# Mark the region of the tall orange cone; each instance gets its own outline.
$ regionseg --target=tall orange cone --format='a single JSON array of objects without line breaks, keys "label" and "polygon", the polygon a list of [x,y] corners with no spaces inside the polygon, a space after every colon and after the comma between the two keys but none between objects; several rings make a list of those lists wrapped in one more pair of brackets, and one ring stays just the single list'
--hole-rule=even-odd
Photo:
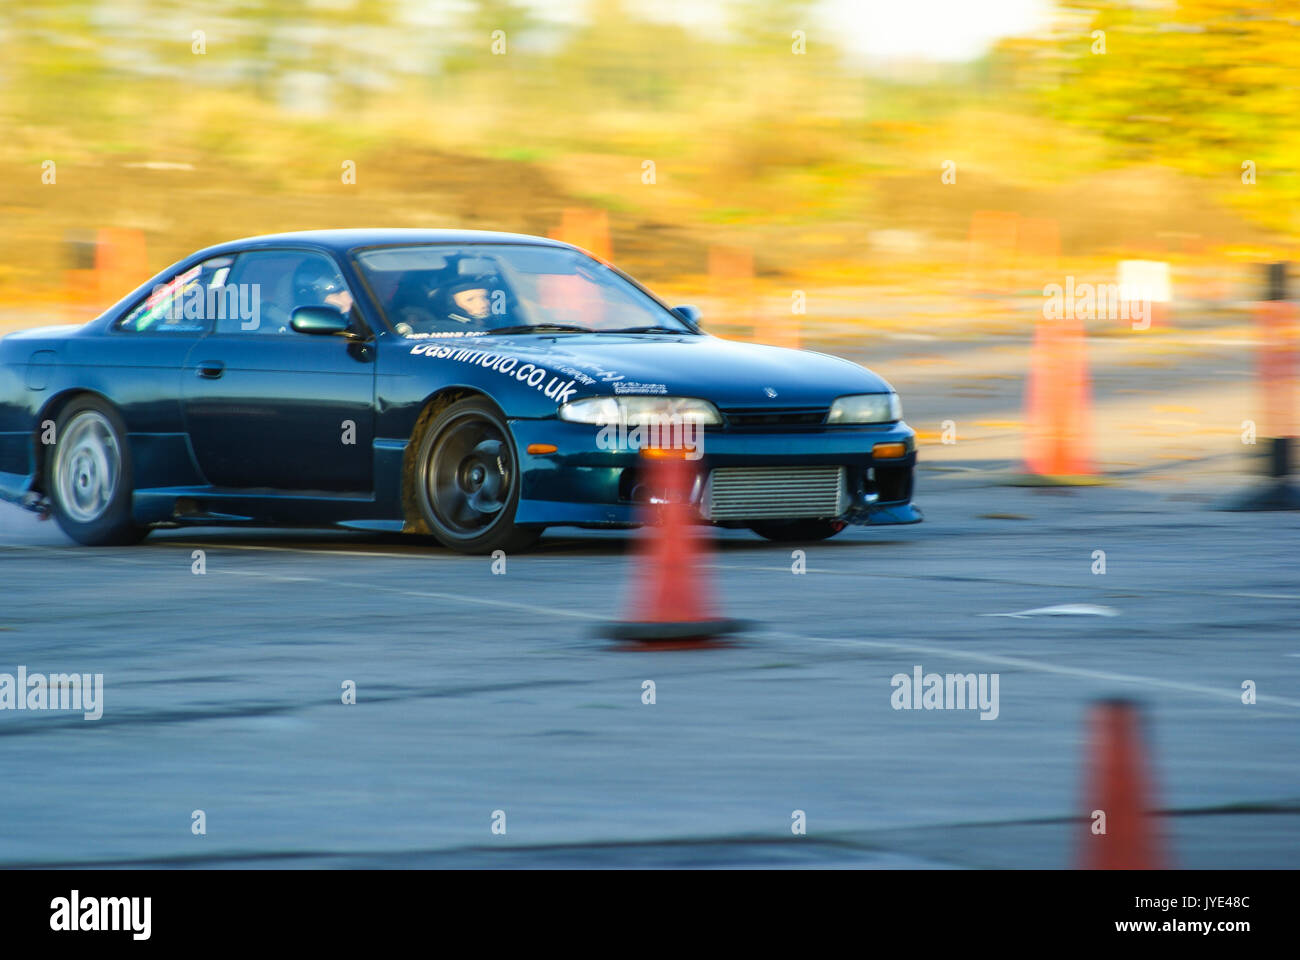
[{"label": "tall orange cone", "polygon": [[1091,454],[1090,380],[1086,350],[1086,334],[1082,321],[1068,315],[1060,318],[1039,318],[1036,327],[1026,394],[1026,436],[1025,465],[1027,473],[1066,482],[1095,474]]},{"label": "tall orange cone", "polygon": [[711,584],[702,561],[702,537],[692,519],[690,496],[697,472],[674,450],[647,450],[642,453],[651,465],[647,485],[654,497],[633,582],[632,620],[612,623],[602,632],[615,639],[645,641],[702,641],[737,632],[747,625],[742,621],[716,617],[711,599]]},{"label": "tall orange cone", "polygon": [[1259,343],[1257,364],[1262,414],[1260,429],[1265,436],[1293,438],[1300,434],[1300,426],[1297,422],[1297,374],[1300,370],[1298,359],[1300,352],[1300,312],[1294,302],[1283,300],[1267,300],[1258,302],[1255,310]]},{"label": "tall orange cone", "polygon": [[65,299],[70,319],[81,319],[105,308],[149,277],[145,238],[142,230],[130,228],[101,228],[92,237],[84,231],[71,232],[64,243],[74,267],[65,271]]},{"label": "tall orange cone", "polygon": [[68,322],[81,322],[93,315],[100,296],[100,275],[96,267],[96,243],[93,235],[83,231],[72,231],[66,236],[64,246],[69,265],[64,272],[64,296],[65,318]]},{"label": "tall orange cone", "polygon": [[1020,217],[1015,211],[979,210],[972,214],[968,244],[969,287],[978,297],[1006,294],[1012,286]]},{"label": "tall orange cone", "polygon": [[131,228],[102,228],[98,231],[95,258],[95,268],[99,274],[100,296],[107,305],[119,298],[150,277],[145,238],[142,230]]},{"label": "tall orange cone", "polygon": [[1116,699],[1096,702],[1090,716],[1091,739],[1086,796],[1087,825],[1082,841],[1081,864],[1084,869],[1128,870],[1135,869],[1160,869],[1166,865],[1159,836],[1152,813],[1152,798],[1146,770],[1147,762],[1142,749],[1138,707],[1133,701]]},{"label": "tall orange cone", "polygon": [[708,251],[709,290],[712,297],[721,303],[721,316],[716,322],[724,322],[728,325],[745,328],[749,339],[755,342],[770,342],[771,329],[760,326],[755,283],[753,252],[746,248],[711,246]]},{"label": "tall orange cone", "polygon": [[1288,297],[1289,263],[1278,262],[1267,265],[1267,288],[1264,299],[1256,304],[1258,339],[1258,377],[1261,389],[1260,440],[1267,438],[1268,456],[1267,480],[1242,494],[1234,495],[1219,505],[1219,509],[1238,511],[1300,511],[1300,490],[1293,478],[1293,452],[1300,434],[1300,416],[1297,412],[1297,376],[1300,372],[1300,310]]},{"label": "tall orange cone", "polygon": [[600,209],[576,208],[567,208],[563,210],[560,225],[549,233],[550,237],[579,247],[607,262],[612,259],[612,246],[608,215],[607,211]]},{"label": "tall orange cone", "polygon": [[1017,284],[1021,289],[1032,289],[1041,286],[1041,278],[1059,274],[1060,247],[1060,226],[1058,220],[1051,218],[1022,218],[1015,224],[1014,241],[1018,277]]}]

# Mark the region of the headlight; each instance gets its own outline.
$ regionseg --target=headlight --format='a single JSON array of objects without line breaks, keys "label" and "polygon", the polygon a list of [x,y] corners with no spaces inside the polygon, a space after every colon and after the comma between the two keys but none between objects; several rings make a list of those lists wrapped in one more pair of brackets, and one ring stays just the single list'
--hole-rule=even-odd
[{"label": "headlight", "polygon": [[721,417],[716,407],[707,401],[691,398],[656,396],[631,396],[595,397],[575,401],[562,405],[558,412],[560,419],[573,422],[604,425],[623,423],[633,425],[654,422],[664,423],[676,418],[682,421],[691,420],[708,425],[721,424]]},{"label": "headlight", "polygon": [[892,392],[884,394],[853,395],[841,397],[834,401],[827,418],[827,423],[854,423],[865,424],[894,422],[902,419],[901,403],[896,393]]}]

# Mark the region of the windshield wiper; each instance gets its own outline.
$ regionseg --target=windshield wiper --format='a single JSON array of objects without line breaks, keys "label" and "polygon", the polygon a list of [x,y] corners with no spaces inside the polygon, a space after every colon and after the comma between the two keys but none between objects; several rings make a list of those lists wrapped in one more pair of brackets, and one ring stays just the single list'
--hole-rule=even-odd
[{"label": "windshield wiper", "polygon": [[606,333],[643,333],[660,332],[678,334],[685,334],[691,332],[687,330],[679,328],[672,328],[660,325],[649,325],[645,326],[613,329],[599,331]]},{"label": "windshield wiper", "polygon": [[596,332],[590,328],[576,325],[556,323],[544,323],[542,324],[524,324],[490,329],[487,334],[496,334],[525,333],[534,332]]}]

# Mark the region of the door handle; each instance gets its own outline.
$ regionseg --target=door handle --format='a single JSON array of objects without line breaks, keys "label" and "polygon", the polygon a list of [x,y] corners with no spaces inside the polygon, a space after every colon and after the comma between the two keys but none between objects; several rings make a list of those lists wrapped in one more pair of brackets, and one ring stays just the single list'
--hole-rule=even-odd
[{"label": "door handle", "polygon": [[197,368],[197,376],[204,379],[218,379],[223,375],[225,367],[223,362],[216,361],[200,363]]}]

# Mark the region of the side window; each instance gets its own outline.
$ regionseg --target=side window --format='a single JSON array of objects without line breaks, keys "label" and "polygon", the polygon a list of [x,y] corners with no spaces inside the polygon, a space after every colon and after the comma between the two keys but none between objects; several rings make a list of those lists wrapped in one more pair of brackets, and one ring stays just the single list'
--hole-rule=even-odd
[{"label": "side window", "polygon": [[326,255],[312,252],[267,250],[238,254],[228,280],[250,303],[249,316],[217,318],[217,333],[288,334],[293,332],[290,324],[293,311],[300,307],[332,307],[346,314],[352,312],[352,297],[335,262]]},{"label": "side window", "polygon": [[228,306],[226,282],[233,260],[229,255],[211,259],[193,267],[157,286],[138,304],[117,322],[114,329],[127,332],[197,334],[207,332],[212,321]]}]

